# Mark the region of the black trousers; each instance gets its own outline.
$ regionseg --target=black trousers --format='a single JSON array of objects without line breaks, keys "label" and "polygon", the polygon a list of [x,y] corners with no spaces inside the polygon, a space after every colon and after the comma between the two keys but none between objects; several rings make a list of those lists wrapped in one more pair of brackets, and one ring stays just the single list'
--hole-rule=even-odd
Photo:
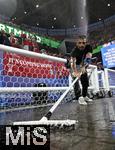
[{"label": "black trousers", "polygon": [[80,88],[79,81],[76,82],[74,86],[74,90],[76,99],[77,99],[81,96],[86,97],[87,95],[89,83],[89,81],[88,77],[87,72],[83,74],[82,74],[79,80],[81,81],[82,88],[82,92]]}]

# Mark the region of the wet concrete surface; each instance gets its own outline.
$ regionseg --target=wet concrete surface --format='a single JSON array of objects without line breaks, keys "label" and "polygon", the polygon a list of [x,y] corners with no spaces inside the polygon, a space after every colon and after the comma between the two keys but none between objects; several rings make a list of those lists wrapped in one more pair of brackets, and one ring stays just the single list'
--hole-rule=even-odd
[{"label": "wet concrete surface", "polygon": [[[86,106],[82,106],[77,103],[77,100],[76,102],[64,104],[59,106],[55,112],[52,117],[52,119],[61,119],[59,120],[66,119],[73,119],[78,120],[78,124],[75,130],[67,130],[51,132],[50,138],[51,142],[51,150],[115,150],[115,98],[108,98],[104,99],[101,99],[95,100],[91,103]],[[5,124],[9,124],[14,121],[37,120],[38,120],[50,109],[47,107],[43,108],[37,108],[17,111],[3,112],[0,113],[0,123],[1,125]]]}]

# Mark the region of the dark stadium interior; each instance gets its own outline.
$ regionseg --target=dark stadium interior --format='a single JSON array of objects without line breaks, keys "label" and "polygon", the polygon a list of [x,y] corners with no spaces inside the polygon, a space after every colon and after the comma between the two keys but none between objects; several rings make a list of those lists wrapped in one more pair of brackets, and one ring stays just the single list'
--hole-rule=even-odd
[{"label": "dark stadium interior", "polygon": [[[76,40],[79,35],[84,35],[88,38],[86,44],[90,44],[93,50],[90,67],[88,69],[88,78],[90,81],[89,89],[87,94],[92,100],[92,102],[86,102],[85,106],[79,104],[79,100],[75,96],[75,89],[71,89],[63,99],[62,102],[54,112],[51,118],[53,120],[58,120],[73,119],[79,122],[75,130],[56,130],[52,132],[50,138],[51,142],[50,144],[51,150],[115,150],[115,0],[0,0],[0,90],[0,125],[10,125],[17,121],[31,121],[40,120],[49,110],[52,105],[63,96],[64,90],[68,89],[75,77],[73,78],[72,69],[70,66],[71,58],[71,54],[76,44]],[[77,93],[78,95],[81,90],[78,86]],[[43,91],[41,89],[46,87],[47,90]],[[49,56],[54,56],[50,61]],[[65,63],[64,59],[69,63]],[[40,89],[38,92],[36,88]],[[56,60],[52,60],[56,57]],[[1,138],[1,132],[0,134],[0,140]]]},{"label": "dark stadium interior", "polygon": [[[72,28],[75,24],[75,28],[79,26],[78,20],[79,20],[81,16],[80,17],[81,2],[78,0],[38,0],[40,1],[36,0],[32,1],[33,0],[15,0],[15,2],[14,4],[14,0],[11,0],[10,3],[6,1],[6,8],[8,4],[10,9],[11,6],[13,10],[13,6],[14,8],[14,12],[12,12],[7,9],[6,9],[4,13],[4,7],[1,7],[0,12],[1,13],[11,17],[12,18],[16,18],[15,22],[20,25],[24,23],[25,24],[34,26],[38,26],[36,25],[39,24],[39,27],[46,28],[52,28],[53,25],[55,29],[56,28],[58,29],[63,28]],[[97,22],[100,18],[103,20],[115,14],[115,1],[113,0],[88,0],[87,3],[87,7],[88,13],[87,11],[88,16],[89,24]],[[0,5],[2,6],[3,5],[4,6],[2,1],[0,1]],[[108,8],[108,3],[112,5],[109,7]],[[27,14],[23,13],[26,12],[27,12]],[[56,17],[56,20],[53,19]],[[36,5],[40,5],[36,7]]]}]

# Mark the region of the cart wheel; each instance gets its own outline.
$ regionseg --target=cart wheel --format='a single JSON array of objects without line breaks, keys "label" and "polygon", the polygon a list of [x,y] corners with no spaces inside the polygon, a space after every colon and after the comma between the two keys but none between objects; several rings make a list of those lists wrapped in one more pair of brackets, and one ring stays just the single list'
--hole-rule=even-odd
[{"label": "cart wheel", "polygon": [[97,98],[102,98],[103,96],[101,91],[100,90],[97,94]]},{"label": "cart wheel", "polygon": [[88,96],[91,100],[92,98],[93,100],[94,96],[92,92],[88,92]]},{"label": "cart wheel", "polygon": [[92,99],[96,99],[96,93],[91,92],[92,98]]},{"label": "cart wheel", "polygon": [[99,91],[102,93],[102,98],[105,98],[106,95],[104,90]]},{"label": "cart wheel", "polygon": [[109,97],[113,97],[113,91],[108,91],[108,95]]}]

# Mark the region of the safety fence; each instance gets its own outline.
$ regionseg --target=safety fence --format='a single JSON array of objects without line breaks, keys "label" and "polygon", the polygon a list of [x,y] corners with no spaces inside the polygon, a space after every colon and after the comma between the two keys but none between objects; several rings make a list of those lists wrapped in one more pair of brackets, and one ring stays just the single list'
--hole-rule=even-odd
[{"label": "safety fence", "polygon": [[98,71],[98,78],[99,88],[101,92],[103,90],[106,94],[107,92],[110,97],[114,94],[115,94],[115,70],[105,68],[104,70]]},{"label": "safety fence", "polygon": [[[65,67],[66,59],[50,56],[45,54],[41,54],[16,48],[0,45],[0,109],[3,110],[25,107],[40,106],[49,105],[53,103],[58,100],[60,96],[64,93],[64,91],[68,89],[72,81],[70,73],[70,70]],[[90,85],[89,90],[91,90],[98,93],[99,89],[97,71],[97,67],[95,66],[90,65],[89,70],[88,68],[88,73],[90,77]],[[64,99],[63,103],[72,101],[74,96],[73,87]]]}]

